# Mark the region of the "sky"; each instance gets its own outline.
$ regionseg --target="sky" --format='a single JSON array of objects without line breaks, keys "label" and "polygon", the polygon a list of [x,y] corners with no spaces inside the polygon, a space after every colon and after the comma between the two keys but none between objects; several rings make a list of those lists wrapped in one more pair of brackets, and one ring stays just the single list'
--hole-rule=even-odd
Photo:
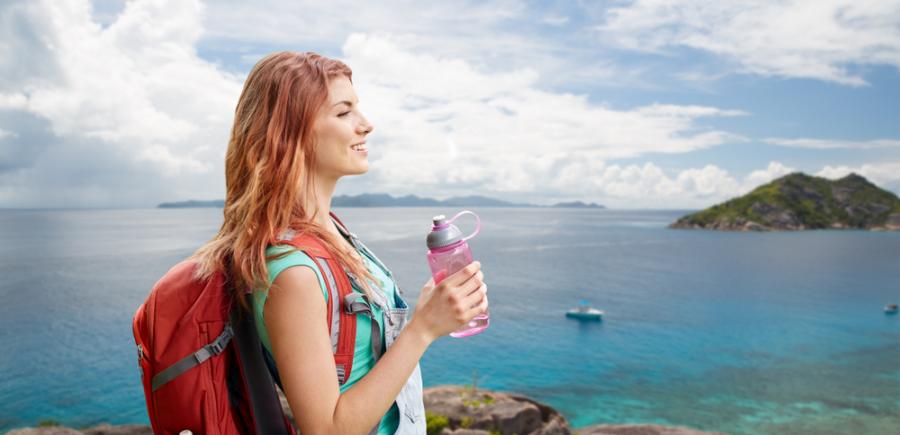
[{"label": "sky", "polygon": [[595,202],[616,208],[703,208],[745,193],[759,185],[796,170],[833,179],[855,172],[886,189],[900,194],[900,0],[708,1],[316,1],[72,0],[42,1],[0,0],[0,208],[142,208],[168,201],[224,198],[224,156],[237,100],[248,71],[266,54],[280,50],[313,51],[349,64],[362,111],[376,128],[368,139],[370,172],[340,180],[336,194],[383,193],[441,198],[471,194],[541,204],[577,200]]}]

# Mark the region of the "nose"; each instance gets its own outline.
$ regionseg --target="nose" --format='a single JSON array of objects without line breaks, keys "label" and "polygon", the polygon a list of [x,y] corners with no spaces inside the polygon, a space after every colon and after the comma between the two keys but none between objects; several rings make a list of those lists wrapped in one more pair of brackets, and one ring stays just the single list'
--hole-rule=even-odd
[{"label": "nose", "polygon": [[369,122],[367,118],[363,117],[362,118],[362,123],[361,121],[358,127],[359,132],[363,135],[366,135],[370,133],[374,130],[374,126]]}]

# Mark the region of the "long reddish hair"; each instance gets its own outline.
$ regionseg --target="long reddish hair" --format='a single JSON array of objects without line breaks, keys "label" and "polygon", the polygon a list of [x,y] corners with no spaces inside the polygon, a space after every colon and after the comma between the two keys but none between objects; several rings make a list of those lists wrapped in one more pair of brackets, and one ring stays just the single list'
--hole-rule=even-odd
[{"label": "long reddish hair", "polygon": [[[216,272],[225,272],[240,296],[248,289],[257,290],[271,287],[266,261],[286,255],[291,251],[267,258],[264,252],[268,246],[276,243],[280,232],[289,228],[299,233],[312,234],[322,241],[343,266],[362,279],[364,285],[374,278],[360,261],[338,247],[338,239],[315,222],[316,215],[328,210],[305,210],[304,204],[317,204],[314,178],[316,165],[313,123],[328,99],[328,86],[331,79],[341,76],[352,77],[352,70],[344,63],[310,52],[278,52],[267,55],[254,66],[247,79],[237,105],[225,161],[226,191],[223,223],[217,235],[194,253],[192,258],[198,262],[196,278],[207,279]],[[247,308],[242,297],[237,297],[243,307]],[[303,198],[313,198],[305,203]]]}]

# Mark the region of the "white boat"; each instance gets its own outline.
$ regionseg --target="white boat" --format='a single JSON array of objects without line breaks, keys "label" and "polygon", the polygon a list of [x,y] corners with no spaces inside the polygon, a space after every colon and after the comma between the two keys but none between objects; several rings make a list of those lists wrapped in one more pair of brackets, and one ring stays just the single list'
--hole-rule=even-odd
[{"label": "white boat", "polygon": [[566,313],[566,317],[582,320],[601,320],[605,312],[601,310],[590,307],[586,301],[581,301],[580,305],[567,311]]},{"label": "white boat", "polygon": [[884,307],[884,312],[887,314],[894,314],[898,313],[898,304],[889,304]]}]

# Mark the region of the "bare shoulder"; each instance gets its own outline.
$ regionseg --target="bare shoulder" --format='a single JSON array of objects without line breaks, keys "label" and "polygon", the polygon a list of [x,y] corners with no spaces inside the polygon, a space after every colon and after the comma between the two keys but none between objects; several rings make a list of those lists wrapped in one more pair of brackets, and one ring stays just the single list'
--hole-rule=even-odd
[{"label": "bare shoulder", "polygon": [[279,323],[288,322],[294,324],[298,323],[314,322],[324,325],[326,314],[326,303],[316,274],[311,268],[303,266],[288,267],[278,275],[272,284],[264,309],[265,313],[264,318],[268,327],[270,323]]}]

